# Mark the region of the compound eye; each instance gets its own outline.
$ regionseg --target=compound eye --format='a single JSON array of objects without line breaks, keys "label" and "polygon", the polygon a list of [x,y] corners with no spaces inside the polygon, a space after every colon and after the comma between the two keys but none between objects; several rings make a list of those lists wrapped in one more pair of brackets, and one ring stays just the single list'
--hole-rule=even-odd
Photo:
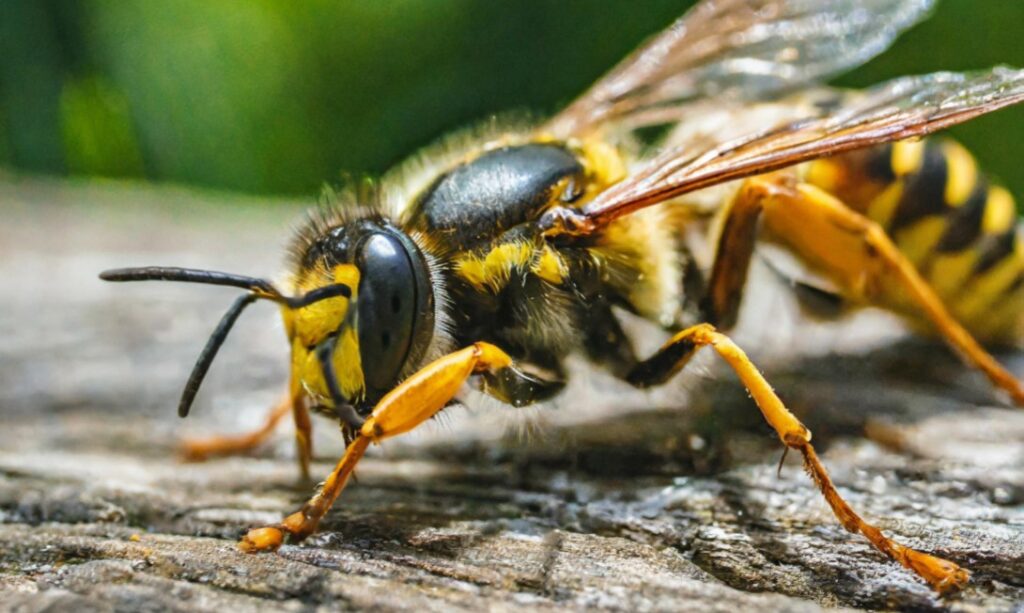
[{"label": "compound eye", "polygon": [[396,383],[401,368],[409,352],[415,320],[416,302],[416,285],[413,268],[408,254],[398,239],[383,233],[375,233],[365,240],[361,246],[357,260],[361,275],[357,302],[360,351],[363,371],[367,387],[372,390],[388,390]]}]

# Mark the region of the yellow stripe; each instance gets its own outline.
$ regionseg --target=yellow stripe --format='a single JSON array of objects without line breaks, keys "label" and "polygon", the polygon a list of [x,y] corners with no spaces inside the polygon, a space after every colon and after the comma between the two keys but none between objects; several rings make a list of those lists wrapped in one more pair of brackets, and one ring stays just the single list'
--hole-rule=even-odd
[{"label": "yellow stripe", "polygon": [[1008,191],[1000,186],[991,186],[987,197],[982,223],[983,232],[990,234],[1000,234],[1010,229],[1016,219],[1016,209],[1014,199]]},{"label": "yellow stripe", "polygon": [[458,275],[479,289],[489,288],[495,292],[503,288],[510,276],[513,269],[525,267],[532,260],[533,250],[530,244],[518,242],[500,244],[493,248],[482,258],[474,254],[467,254],[456,259],[455,270]]},{"label": "yellow stripe", "polygon": [[1016,280],[1022,269],[1022,259],[1016,254],[1000,262],[988,272],[976,279],[962,292],[962,296],[953,309],[955,313],[963,322],[983,321],[990,306]]},{"label": "yellow stripe", "polygon": [[974,249],[967,249],[961,252],[953,254],[942,254],[935,256],[929,269],[928,279],[933,288],[940,297],[947,298],[955,296],[958,292],[971,277],[975,264],[978,258],[978,252]]},{"label": "yellow stripe", "polygon": [[830,192],[834,192],[840,184],[843,174],[843,169],[837,164],[830,160],[825,159],[812,162],[807,169],[805,177],[805,181]]},{"label": "yellow stripe", "polygon": [[902,182],[898,181],[890,185],[872,201],[868,208],[868,217],[884,228],[889,228],[892,218],[903,196],[903,186]]},{"label": "yellow stripe", "polygon": [[947,204],[954,207],[959,206],[966,202],[974,188],[977,180],[977,168],[974,159],[964,147],[952,141],[947,141],[942,144],[947,166],[947,179],[944,198]]},{"label": "yellow stripe", "polygon": [[895,238],[896,243],[900,250],[915,266],[919,266],[932,252],[944,233],[947,225],[945,217],[941,216],[929,216],[917,222],[908,228],[899,232]]},{"label": "yellow stripe", "polygon": [[561,257],[553,250],[549,247],[545,245],[540,255],[531,268],[532,272],[542,279],[556,285],[561,284],[564,280],[567,273],[567,268]]},{"label": "yellow stripe", "polygon": [[905,176],[918,170],[923,163],[925,149],[925,145],[923,141],[900,141],[893,144],[891,156],[891,166],[894,173],[898,176]]},{"label": "yellow stripe", "polygon": [[999,303],[986,310],[986,316],[977,322],[971,330],[979,339],[985,341],[1014,342],[1019,340],[1024,319],[1024,287],[1007,296],[1000,297]]},{"label": "yellow stripe", "polygon": [[626,176],[627,172],[626,164],[616,147],[599,140],[591,139],[583,143],[582,152],[591,181],[596,183],[602,188],[619,181]]}]

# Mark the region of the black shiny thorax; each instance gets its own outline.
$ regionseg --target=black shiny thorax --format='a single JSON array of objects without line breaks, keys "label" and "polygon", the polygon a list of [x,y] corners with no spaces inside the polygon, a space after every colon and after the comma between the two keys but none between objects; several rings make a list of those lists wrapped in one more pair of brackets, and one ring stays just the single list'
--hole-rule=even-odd
[{"label": "black shiny thorax", "polygon": [[454,248],[464,248],[531,219],[555,197],[570,199],[575,195],[584,178],[584,167],[572,152],[561,144],[531,143],[522,145],[504,147],[488,151],[444,173],[432,182],[415,201],[409,220],[411,226],[444,240]]}]

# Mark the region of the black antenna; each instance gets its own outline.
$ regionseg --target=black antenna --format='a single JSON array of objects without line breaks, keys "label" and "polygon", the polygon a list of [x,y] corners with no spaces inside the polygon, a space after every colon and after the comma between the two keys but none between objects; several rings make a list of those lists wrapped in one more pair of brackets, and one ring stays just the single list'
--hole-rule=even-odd
[{"label": "black antenna", "polygon": [[320,301],[336,297],[340,297],[351,298],[351,288],[346,284],[338,283],[320,287],[299,296],[293,297],[289,297],[281,296],[283,302],[292,309],[299,309]]},{"label": "black antenna", "polygon": [[218,351],[238,318],[244,309],[258,298],[254,293],[238,297],[223,316],[201,352],[183,390],[178,409],[178,415],[182,418],[187,417],[195,397],[204,378]]},{"label": "black antenna", "polygon": [[337,344],[338,334],[332,334],[317,346],[316,354],[321,367],[326,385],[334,406],[335,414],[357,432],[365,421],[345,399],[342,394],[337,379],[333,363],[333,355]]},{"label": "black antenna", "polygon": [[[222,272],[174,267],[155,267],[146,267],[114,269],[101,272],[99,276],[102,280],[117,282],[146,281],[168,281],[197,283],[246,289],[252,292],[237,299],[223,316],[201,352],[185,386],[177,410],[180,417],[186,417],[202,382],[221,346],[243,310],[257,299],[265,299],[284,304],[292,309],[300,309],[320,301],[337,297],[351,298],[352,288],[344,283],[330,284],[297,296],[285,296],[268,280]],[[346,405],[340,393],[332,366],[325,370],[325,377],[339,411],[343,410]],[[350,414],[342,417],[356,428],[364,421],[348,406]],[[336,336],[331,344],[326,364],[329,364]],[[321,355],[321,365],[325,364]]]},{"label": "black antenna", "polygon": [[264,293],[276,296],[281,295],[267,280],[221,272],[173,267],[138,267],[106,270],[98,276],[103,280],[115,282],[142,281],[154,280],[198,283],[216,285],[236,287]]},{"label": "black antenna", "polygon": [[351,288],[343,282],[324,286],[299,296],[285,296],[268,280],[223,272],[173,267],[138,267],[107,270],[99,274],[102,280],[117,282],[146,281],[168,281],[197,283],[241,288],[255,292],[257,297],[283,303],[293,309],[302,308],[318,301],[336,297],[351,297]]}]

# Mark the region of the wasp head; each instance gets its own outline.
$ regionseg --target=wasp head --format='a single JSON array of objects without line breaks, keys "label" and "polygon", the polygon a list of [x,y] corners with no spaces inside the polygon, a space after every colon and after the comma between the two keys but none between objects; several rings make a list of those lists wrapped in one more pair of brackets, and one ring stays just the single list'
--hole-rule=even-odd
[{"label": "wasp head", "polygon": [[346,404],[363,413],[398,382],[404,372],[416,366],[433,335],[433,295],[426,258],[406,234],[384,219],[373,217],[345,221],[319,230],[305,239],[297,250],[292,282],[295,292],[304,294],[337,284],[344,284],[354,289],[349,297],[340,296],[297,309],[282,305],[285,326],[292,344],[292,377],[322,406],[340,409]]},{"label": "wasp head", "polygon": [[227,310],[201,353],[183,391],[178,412],[186,417],[205,374],[241,312],[259,298],[279,303],[292,349],[293,391],[300,387],[322,406],[333,410],[352,427],[361,422],[360,412],[364,413],[399,381],[404,371],[415,367],[432,339],[434,318],[433,295],[426,259],[410,238],[386,220],[362,218],[327,227],[304,239],[292,277],[293,295],[286,295],[265,279],[220,272],[170,267],[139,267],[104,271],[100,276],[106,281],[177,281],[234,287],[249,290]]}]

